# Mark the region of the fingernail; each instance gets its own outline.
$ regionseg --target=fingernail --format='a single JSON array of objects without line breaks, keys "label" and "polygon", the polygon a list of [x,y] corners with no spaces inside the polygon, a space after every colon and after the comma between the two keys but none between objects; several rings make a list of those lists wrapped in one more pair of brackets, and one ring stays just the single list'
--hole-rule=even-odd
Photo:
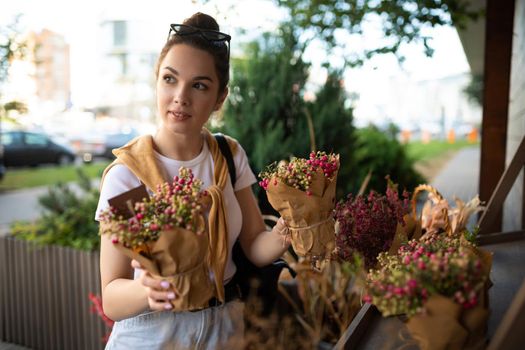
[{"label": "fingernail", "polygon": [[169,292],[167,295],[168,299],[175,299],[175,293],[173,292]]},{"label": "fingernail", "polygon": [[167,310],[168,310],[172,309],[172,305],[168,303],[164,305],[164,309]]},{"label": "fingernail", "polygon": [[168,283],[170,282],[164,281],[161,282],[161,287],[165,289],[168,289],[170,284]]}]

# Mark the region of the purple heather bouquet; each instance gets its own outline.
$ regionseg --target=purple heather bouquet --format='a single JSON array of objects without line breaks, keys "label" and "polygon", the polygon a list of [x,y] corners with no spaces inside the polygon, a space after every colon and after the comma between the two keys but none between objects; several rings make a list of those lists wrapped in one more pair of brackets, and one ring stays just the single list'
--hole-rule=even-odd
[{"label": "purple heather bouquet", "polygon": [[401,199],[396,187],[390,184],[386,191],[386,195],[381,195],[374,191],[369,192],[368,196],[359,195],[355,197],[350,193],[346,200],[338,203],[335,209],[334,215],[338,225],[336,232],[336,245],[339,256],[346,261],[352,261],[355,253],[360,254],[364,259],[365,265],[368,269],[376,265],[378,253],[389,250],[397,232],[405,227],[410,211],[409,193],[404,191]]}]

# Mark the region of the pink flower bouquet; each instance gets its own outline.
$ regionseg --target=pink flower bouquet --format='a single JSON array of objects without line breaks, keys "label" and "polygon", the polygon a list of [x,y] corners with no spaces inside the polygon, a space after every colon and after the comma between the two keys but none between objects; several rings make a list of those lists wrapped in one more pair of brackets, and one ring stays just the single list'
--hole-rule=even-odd
[{"label": "pink flower bouquet", "polygon": [[206,234],[201,202],[207,193],[201,190],[202,182],[194,177],[190,169],[181,168],[173,183],[165,183],[159,186],[151,197],[144,197],[139,201],[126,201],[127,211],[120,210],[115,206],[111,206],[101,214],[101,233],[110,235],[115,247],[132,259],[138,260],[145,269],[155,276],[168,280],[174,287],[179,297],[172,301],[174,311],[201,309],[207,306],[207,302],[213,295],[214,290],[210,281],[208,267],[206,263],[209,249],[209,240]]},{"label": "pink flower bouquet", "polygon": [[314,261],[329,257],[335,247],[334,238],[334,221],[332,217],[332,213],[335,203],[335,194],[337,174],[339,167],[339,155],[322,152],[312,152],[309,159],[297,158],[292,158],[290,162],[283,161],[278,164],[273,164],[260,174],[261,179],[260,184],[266,191],[270,203],[280,214],[286,222],[294,250],[299,256],[308,256]]},{"label": "pink flower bouquet", "polygon": [[423,236],[419,241],[413,239],[400,247],[396,255],[381,253],[378,258],[378,269],[371,269],[367,277],[367,287],[364,301],[374,304],[384,316],[404,314],[408,317],[407,327],[422,349],[460,349],[484,343],[484,333],[488,316],[486,301],[486,287],[491,265],[491,254],[480,255],[473,244],[462,237],[454,237],[432,233]]}]

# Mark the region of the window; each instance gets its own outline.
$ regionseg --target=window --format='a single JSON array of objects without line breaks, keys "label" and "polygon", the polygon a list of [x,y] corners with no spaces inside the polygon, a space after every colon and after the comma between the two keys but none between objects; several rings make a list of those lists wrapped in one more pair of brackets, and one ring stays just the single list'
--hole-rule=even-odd
[{"label": "window", "polygon": [[27,145],[34,146],[46,146],[48,142],[47,138],[44,135],[34,134],[29,133],[25,135],[25,141]]},{"label": "window", "polygon": [[113,45],[116,46],[123,46],[125,45],[127,40],[126,35],[127,34],[126,27],[126,21],[114,21],[113,24]]},{"label": "window", "polygon": [[2,145],[7,146],[18,146],[22,145],[22,138],[20,133],[5,133],[7,134],[2,134],[1,137]]}]

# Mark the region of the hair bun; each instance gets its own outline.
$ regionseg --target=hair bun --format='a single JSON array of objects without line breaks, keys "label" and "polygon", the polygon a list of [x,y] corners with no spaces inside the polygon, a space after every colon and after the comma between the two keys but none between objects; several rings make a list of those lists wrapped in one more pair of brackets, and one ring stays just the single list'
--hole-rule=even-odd
[{"label": "hair bun", "polygon": [[196,27],[202,29],[214,30],[218,31],[219,30],[219,26],[218,24],[214,18],[206,14],[199,12],[198,12],[194,14],[189,18],[185,19],[183,23],[185,25]]}]

